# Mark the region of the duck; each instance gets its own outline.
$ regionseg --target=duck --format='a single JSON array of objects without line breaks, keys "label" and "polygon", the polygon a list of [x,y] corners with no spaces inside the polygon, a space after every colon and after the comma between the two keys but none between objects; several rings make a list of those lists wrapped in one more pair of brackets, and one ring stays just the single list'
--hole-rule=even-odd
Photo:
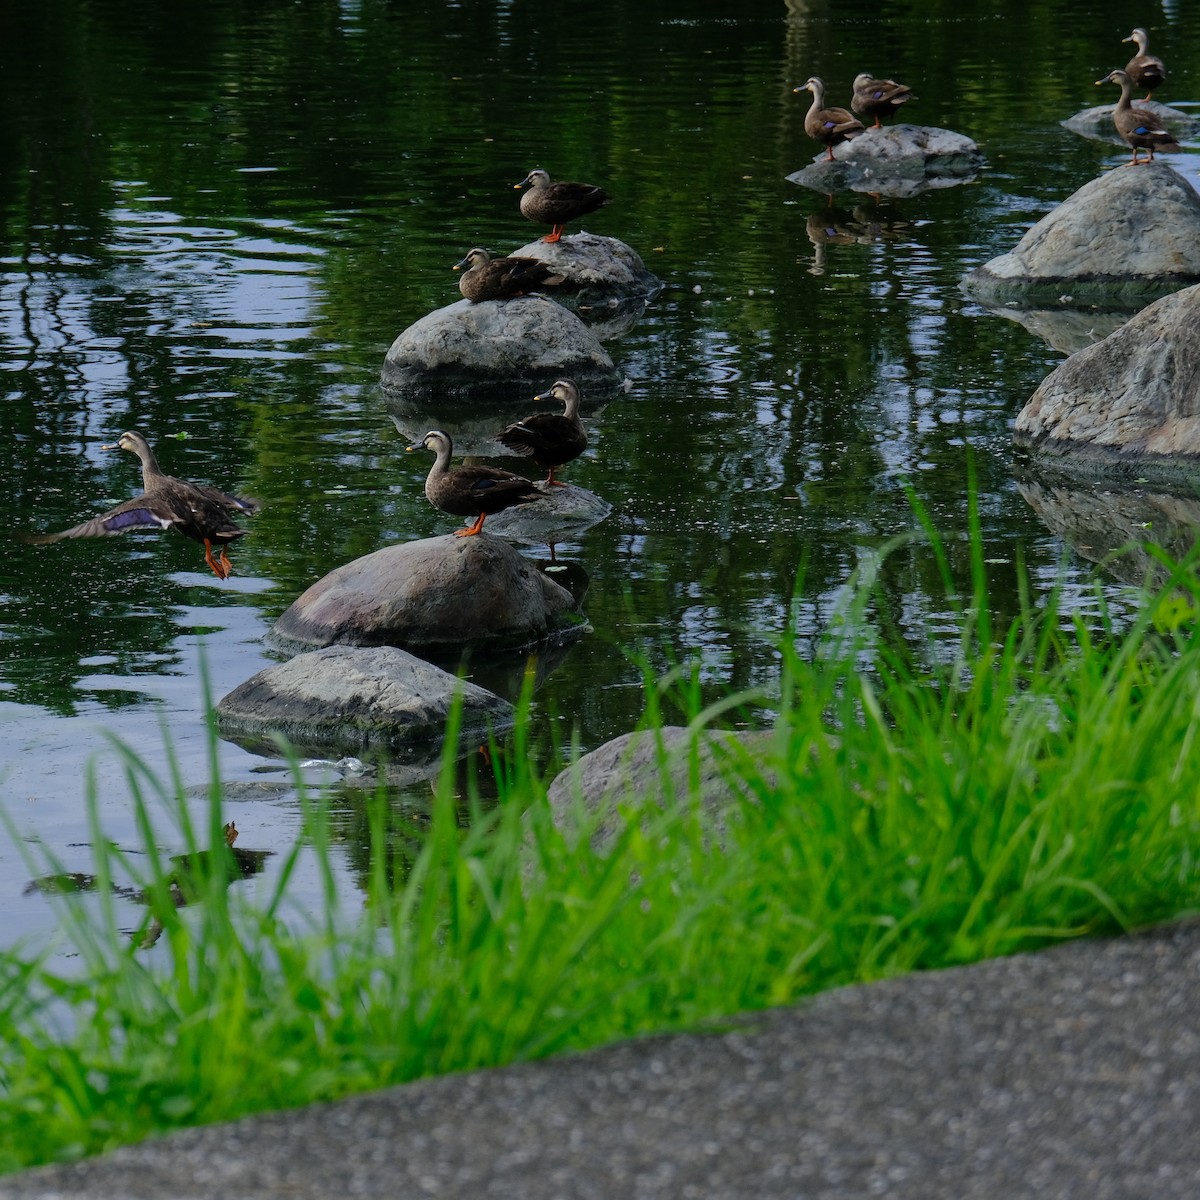
[{"label": "duck", "polygon": [[[87,521],[62,531],[40,534],[18,534],[19,539],[30,544],[48,544],[62,539],[111,536],[141,529],[175,529],[184,536],[204,545],[206,563],[218,579],[226,580],[233,571],[226,548],[229,543],[245,535],[247,531],[232,520],[232,514],[251,515],[258,511],[259,502],[211,487],[177,479],[163,472],[144,434],[130,430],[122,433],[115,443],[100,446],[103,451],[124,450],[137,456],[142,466],[143,493]],[[220,548],[219,557],[213,557],[214,544]]]},{"label": "duck", "polygon": [[1150,100],[1155,89],[1165,81],[1166,76],[1164,63],[1159,57],[1147,53],[1149,38],[1145,29],[1137,27],[1122,41],[1136,43],[1137,53],[1126,65],[1124,69],[1132,81],[1133,88],[1148,88],[1145,100]]},{"label": "duck", "polygon": [[508,426],[497,435],[497,440],[510,449],[531,459],[536,465],[549,469],[545,483],[549,486],[569,486],[554,477],[556,469],[580,456],[587,445],[587,435],[579,416],[580,393],[576,384],[570,379],[559,379],[546,392],[533,396],[536,402],[560,401],[564,405],[562,413],[535,413]]},{"label": "duck", "polygon": [[[1113,122],[1118,133],[1132,148],[1133,156],[1129,165],[1136,165],[1153,161],[1155,149],[1168,153],[1180,151],[1180,147],[1173,136],[1154,116],[1145,109],[1131,105],[1133,82],[1125,70],[1115,70],[1096,82],[1097,86],[1106,82],[1118,84],[1123,91],[1113,113]],[[1139,159],[1139,148],[1146,148],[1149,153],[1149,159]]]},{"label": "duck", "polygon": [[485,248],[475,247],[452,269],[464,271],[458,282],[460,291],[467,300],[476,303],[488,300],[500,300],[527,294],[532,291],[558,286],[565,282],[565,277],[541,260],[523,256],[494,257]]},{"label": "duck", "polygon": [[550,176],[544,169],[533,169],[515,188],[530,187],[520,198],[520,211],[528,219],[536,223],[552,225],[552,232],[540,239],[548,244],[558,242],[567,223],[593,212],[611,202],[611,198],[603,188],[591,184],[566,181],[552,181]]},{"label": "duck", "polygon": [[503,470],[480,464],[450,466],[453,449],[452,439],[445,431],[435,429],[426,433],[421,441],[406,447],[409,452],[425,449],[433,451],[437,457],[427,477],[424,489],[426,497],[434,507],[454,515],[477,518],[473,524],[453,532],[456,537],[474,536],[481,532],[486,517],[512,507],[541,499],[545,496],[530,479]]},{"label": "duck", "polygon": [[861,116],[873,117],[875,129],[882,128],[881,117],[893,115],[901,105],[915,98],[908,86],[889,79],[878,79],[867,73],[861,73],[853,80],[852,110]]},{"label": "duck", "polygon": [[809,90],[813,97],[810,108],[804,119],[804,128],[807,135],[827,147],[827,161],[834,161],[833,150],[834,146],[858,136],[865,131],[863,124],[847,109],[824,106],[824,83],[819,77],[810,77],[803,86],[792,89],[794,93]]}]

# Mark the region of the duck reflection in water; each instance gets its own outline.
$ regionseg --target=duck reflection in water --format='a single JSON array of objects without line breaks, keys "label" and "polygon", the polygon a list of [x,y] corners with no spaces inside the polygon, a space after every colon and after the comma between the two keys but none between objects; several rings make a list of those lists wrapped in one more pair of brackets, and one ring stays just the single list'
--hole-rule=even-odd
[{"label": "duck reflection in water", "polygon": [[898,240],[904,238],[908,223],[901,220],[885,220],[878,209],[862,204],[849,211],[836,208],[830,202],[826,207],[810,214],[806,222],[806,233],[814,249],[813,262],[808,268],[808,273],[819,276],[826,273],[826,248],[830,246],[846,246]]},{"label": "duck reflection in water", "polygon": [[[239,835],[235,822],[230,820],[222,828],[222,844],[215,850],[201,850],[171,857],[172,869],[163,881],[165,896],[176,909],[202,900],[210,881],[218,876],[224,888],[238,879],[249,878],[261,872],[271,851],[238,849],[233,846]],[[64,895],[94,892],[99,889],[99,878],[91,874],[72,872],[37,877],[24,887],[24,894]],[[154,891],[109,882],[112,895],[143,905],[154,905]],[[137,944],[143,948],[154,946],[164,930],[163,919],[152,911],[149,923],[134,936]]]}]

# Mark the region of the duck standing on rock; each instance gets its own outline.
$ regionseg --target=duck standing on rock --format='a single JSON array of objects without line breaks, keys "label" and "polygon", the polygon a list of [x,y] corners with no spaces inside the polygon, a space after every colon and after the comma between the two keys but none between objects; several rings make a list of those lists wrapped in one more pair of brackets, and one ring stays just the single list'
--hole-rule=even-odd
[{"label": "duck standing on rock", "polygon": [[810,77],[803,86],[794,88],[792,92],[811,91],[813,99],[810,108],[804,119],[804,128],[807,135],[827,147],[827,161],[834,161],[833,150],[834,146],[858,136],[864,132],[864,126],[851,112],[841,107],[824,107],[824,82],[818,77]]},{"label": "duck standing on rock", "polygon": [[882,128],[881,117],[891,117],[901,105],[915,98],[907,86],[888,79],[878,79],[867,73],[860,73],[854,80],[851,107],[856,114],[874,119],[873,128]]},{"label": "duck standing on rock", "polygon": [[1140,27],[1134,29],[1130,35],[1122,40],[1126,42],[1134,42],[1137,47],[1137,53],[1126,65],[1124,69],[1130,78],[1133,87],[1148,89],[1145,100],[1150,100],[1155,89],[1163,84],[1166,78],[1164,62],[1158,57],[1147,53],[1149,39],[1146,30]]},{"label": "duck standing on rock", "polygon": [[547,392],[534,396],[535,401],[561,401],[565,407],[562,413],[536,413],[510,425],[497,435],[497,439],[508,448],[531,458],[536,465],[548,468],[547,485],[564,487],[568,485],[554,478],[555,469],[580,456],[588,444],[586,432],[579,417],[580,392],[573,381],[564,379],[555,382]]},{"label": "duck standing on rock", "polygon": [[511,298],[539,290],[558,286],[565,282],[565,277],[557,272],[549,265],[536,258],[517,256],[494,258],[485,248],[475,247],[452,269],[464,271],[459,280],[459,289],[465,298],[473,303]]},{"label": "duck standing on rock", "polygon": [[437,456],[425,482],[425,495],[434,507],[453,515],[477,517],[474,524],[454,532],[455,537],[472,536],[480,533],[486,517],[514,506],[543,499],[544,494],[527,478],[481,464],[450,466],[453,449],[451,437],[442,430],[430,430],[420,442],[406,447],[409,452],[424,449],[432,450]]},{"label": "duck standing on rock", "polygon": [[[161,470],[152,449],[143,435],[135,431],[126,431],[115,443],[101,446],[104,451],[122,449],[138,455],[142,467],[143,493],[88,521],[63,531],[45,534],[17,534],[19,539],[30,544],[45,544],[68,538],[111,536],[139,529],[176,529],[186,537],[204,545],[206,563],[219,579],[227,579],[232,572],[232,565],[226,553],[227,544],[245,535],[247,531],[232,521],[231,513],[254,514],[259,506],[256,501],[230,494],[209,486],[190,483],[167,475]],[[220,558],[213,558],[213,544],[220,545]]]},{"label": "duck standing on rock", "polygon": [[[1114,125],[1118,133],[1132,148],[1133,156],[1129,165],[1137,165],[1141,162],[1153,162],[1155,148],[1165,153],[1177,152],[1181,149],[1174,137],[1153,115],[1143,108],[1131,105],[1132,81],[1125,70],[1114,70],[1102,79],[1095,81],[1097,85],[1107,82],[1118,84],[1123,92],[1113,112]],[[1139,148],[1147,148],[1150,158],[1143,160],[1139,158]]]},{"label": "duck standing on rock", "polygon": [[528,184],[530,188],[520,199],[520,210],[526,218],[536,223],[552,225],[552,232],[541,239],[548,244],[560,241],[565,224],[589,214],[612,201],[603,188],[590,184],[566,181],[552,182],[546,170],[534,169],[515,188],[521,188]]}]

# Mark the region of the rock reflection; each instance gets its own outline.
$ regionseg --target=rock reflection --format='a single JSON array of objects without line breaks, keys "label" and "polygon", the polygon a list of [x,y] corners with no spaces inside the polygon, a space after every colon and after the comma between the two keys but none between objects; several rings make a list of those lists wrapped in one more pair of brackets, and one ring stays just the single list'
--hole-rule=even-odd
[{"label": "rock reflection", "polygon": [[1084,308],[1069,307],[1065,302],[1060,309],[1043,308],[1029,309],[1006,305],[980,303],[980,307],[990,314],[1000,316],[1020,324],[1052,348],[1068,356],[1104,339],[1127,322],[1138,309],[1103,310],[1092,307]]},{"label": "rock reflection", "polygon": [[1051,531],[1061,537],[1082,557],[1101,566],[1108,575],[1129,585],[1161,587],[1169,576],[1169,570],[1148,548],[1160,547],[1174,561],[1188,556],[1200,541],[1200,499],[1196,495],[1171,492],[1159,485],[1153,490],[1106,481],[1092,484],[1035,470],[1031,462],[1023,462],[1014,469],[1021,495]]}]

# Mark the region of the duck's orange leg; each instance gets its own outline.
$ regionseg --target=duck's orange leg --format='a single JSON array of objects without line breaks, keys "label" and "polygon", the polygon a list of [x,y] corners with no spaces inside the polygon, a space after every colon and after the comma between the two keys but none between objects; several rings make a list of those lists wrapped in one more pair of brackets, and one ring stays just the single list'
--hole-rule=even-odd
[{"label": "duck's orange leg", "polygon": [[552,486],[567,487],[569,485],[562,481],[555,479],[554,474],[555,468],[550,466],[546,482],[547,485]]},{"label": "duck's orange leg", "polygon": [[214,559],[212,552],[212,545],[210,539],[204,538],[205,554],[205,561],[216,577],[223,580],[227,577],[220,563]]},{"label": "duck's orange leg", "polygon": [[222,568],[224,573],[223,578],[227,579],[232,573],[232,565],[231,561],[228,557],[226,548],[223,544],[219,558],[219,563]]},{"label": "duck's orange leg", "polygon": [[474,524],[465,528],[455,531],[454,536],[458,537],[473,536],[480,533],[486,517],[486,513],[480,513]]},{"label": "duck's orange leg", "polygon": [[546,243],[555,243],[559,241],[562,235],[566,223],[562,224],[554,224],[551,234],[544,236],[542,240]]}]

